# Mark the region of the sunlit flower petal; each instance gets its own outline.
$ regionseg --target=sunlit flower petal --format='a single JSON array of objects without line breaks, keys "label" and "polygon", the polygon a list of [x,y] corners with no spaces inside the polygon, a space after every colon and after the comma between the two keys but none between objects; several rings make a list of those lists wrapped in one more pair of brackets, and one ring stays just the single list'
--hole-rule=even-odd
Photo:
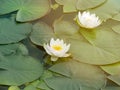
[{"label": "sunlit flower petal", "polygon": [[51,61],[55,61],[60,57],[67,57],[71,55],[67,53],[70,48],[70,44],[66,45],[68,44],[64,43],[64,41],[59,39],[55,40],[53,38],[50,40],[50,44],[46,43],[48,44],[44,44],[44,48],[49,55],[51,55]]},{"label": "sunlit flower petal", "polygon": [[71,55],[72,54],[65,54],[64,57],[67,57]]},{"label": "sunlit flower petal", "polygon": [[48,44],[44,44],[44,46],[43,46],[48,54],[51,55],[52,55],[52,54],[49,49],[50,48]]},{"label": "sunlit flower petal", "polygon": [[57,61],[58,57],[54,56],[51,56],[51,61]]},{"label": "sunlit flower petal", "polygon": [[78,23],[79,23],[81,27],[93,29],[91,28],[94,28],[98,26],[102,23],[98,16],[95,15],[97,14],[90,14],[90,12],[83,12],[82,15],[79,11],[78,14]]}]

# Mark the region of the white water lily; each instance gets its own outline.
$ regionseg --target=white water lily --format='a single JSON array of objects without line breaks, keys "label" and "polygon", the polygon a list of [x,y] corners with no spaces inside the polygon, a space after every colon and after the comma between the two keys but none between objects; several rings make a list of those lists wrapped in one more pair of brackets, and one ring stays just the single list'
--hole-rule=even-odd
[{"label": "white water lily", "polygon": [[95,15],[97,14],[90,14],[90,12],[83,12],[81,15],[81,12],[78,12],[78,23],[79,23],[81,27],[93,29],[91,28],[94,28],[98,26],[102,23],[98,16]]},{"label": "white water lily", "polygon": [[56,60],[60,57],[67,57],[71,55],[67,53],[70,48],[70,44],[66,45],[68,44],[64,43],[64,41],[59,39],[54,40],[53,37],[50,41],[50,44],[46,43],[48,44],[44,44],[44,48],[49,55],[51,55],[51,61],[58,61]]}]

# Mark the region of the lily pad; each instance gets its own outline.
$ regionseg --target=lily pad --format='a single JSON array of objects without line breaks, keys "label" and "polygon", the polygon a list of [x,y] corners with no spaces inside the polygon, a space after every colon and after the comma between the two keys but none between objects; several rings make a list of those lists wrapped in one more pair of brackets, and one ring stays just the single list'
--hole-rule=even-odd
[{"label": "lily pad", "polygon": [[[116,0],[105,0],[107,1],[103,4],[97,7],[90,10],[91,11],[94,13],[96,13],[100,18],[101,19],[104,21],[106,21],[108,19],[112,18],[112,16],[116,15],[120,10],[120,4],[119,6],[120,1]],[[110,8],[111,7],[113,8]]]},{"label": "lily pad", "polygon": [[17,86],[11,86],[7,89],[10,90],[19,90],[21,89]]},{"label": "lily pad", "polygon": [[31,31],[31,24],[27,23],[17,23],[13,20],[9,19],[0,19],[0,28],[1,26],[0,31],[0,44],[6,44],[13,43],[21,41],[21,40],[26,38],[29,34]]},{"label": "lily pad", "polygon": [[37,90],[37,88],[32,85],[29,85],[27,86],[22,90]]},{"label": "lily pad", "polygon": [[101,66],[102,69],[109,74],[114,75],[116,75],[120,73],[120,63],[116,63],[116,64],[107,65],[103,66]]},{"label": "lily pad", "polygon": [[41,64],[39,63],[41,62],[39,62],[33,58],[29,56],[16,55],[13,55],[9,56],[5,56],[7,57],[0,56],[0,74],[1,72],[0,77],[0,84],[5,85],[20,85],[24,84],[28,82],[34,81],[36,79],[40,77],[43,71],[43,68]]},{"label": "lily pad", "polygon": [[120,34],[120,24],[116,25],[111,28],[117,33]]},{"label": "lily pad", "polygon": [[120,21],[120,13],[116,14],[116,15],[111,18],[118,21]]},{"label": "lily pad", "polygon": [[47,78],[52,76],[52,72],[48,71],[44,71],[44,72],[40,78],[40,80],[37,80],[30,83],[22,90],[53,90],[47,86],[47,85],[43,80]]},{"label": "lily pad", "polygon": [[[78,32],[79,28],[75,23],[71,22],[69,22],[65,20],[63,20],[59,19],[55,21],[54,24],[54,30],[56,34],[69,35],[70,35],[74,34]],[[66,30],[59,31],[64,28]],[[68,28],[69,26],[69,30]]]},{"label": "lily pad", "polygon": [[114,82],[118,85],[120,86],[120,74],[116,74],[118,75],[112,75],[108,76],[108,79],[112,80]]},{"label": "lily pad", "polygon": [[[45,80],[48,86],[56,90],[79,90],[81,86],[84,86],[93,88],[98,89],[104,86],[106,79],[105,81],[105,76],[104,74],[98,67],[87,64],[82,63],[72,60],[70,61],[57,64],[50,68],[51,71],[58,73],[62,75],[64,75],[67,77],[58,76],[49,78]],[[65,74],[66,71],[66,76]]]},{"label": "lily pad", "polygon": [[1,14],[6,14],[14,11],[18,11],[17,13],[16,20],[22,22],[33,20],[37,19],[43,16],[49,12],[50,8],[50,1],[48,0],[0,0],[0,14],[3,15]]},{"label": "lily pad", "polygon": [[58,4],[63,5],[63,10],[65,13],[72,12],[76,12],[78,10],[86,10],[87,9],[96,7],[104,3],[106,0],[98,0],[100,1],[96,0],[91,0],[93,1],[85,0],[55,0]]},{"label": "lily pad", "polygon": [[114,87],[116,86],[111,86],[107,87],[100,90],[120,90],[120,87],[116,87],[118,86]]},{"label": "lily pad", "polygon": [[88,29],[80,28],[80,32],[88,42],[94,45],[93,41],[96,39],[96,30],[94,29],[90,30]]},{"label": "lily pad", "polygon": [[99,90],[99,89],[88,87],[82,86],[81,85],[80,90]]},{"label": "lily pad", "polygon": [[3,45],[0,45],[0,53],[5,56],[8,56],[14,54],[19,54],[17,53],[24,55],[28,55],[28,51],[26,47],[25,45],[24,47],[24,45],[20,43],[15,43],[17,44],[11,44],[5,45],[7,44]]},{"label": "lily pad", "polygon": [[4,55],[9,55],[15,53],[16,53],[17,48],[18,50],[19,44],[10,44],[8,45],[0,45],[0,52]]},{"label": "lily pad", "polygon": [[[64,39],[71,44],[70,52],[75,59],[80,61],[81,62],[92,64],[102,65],[103,64],[108,64],[115,63],[120,61],[120,54],[119,56],[120,51],[119,47],[120,43],[120,38],[119,34],[113,31],[112,27],[120,24],[118,23],[120,22],[108,21],[107,23],[103,23],[100,27],[93,29],[95,30],[83,29],[81,27],[79,31],[77,27],[79,27],[74,23],[69,21],[65,21],[65,23],[62,22],[64,22],[64,18],[63,21],[61,18],[61,21],[55,23],[54,26],[54,30],[57,36]],[[72,25],[72,29],[71,27]]]},{"label": "lily pad", "polygon": [[30,38],[32,42],[38,45],[42,45],[41,46],[45,43],[49,42],[50,39],[55,37],[54,33],[51,27],[47,25],[47,24],[43,22],[38,22],[40,23],[36,23],[33,27],[33,31],[31,33]]},{"label": "lily pad", "polygon": [[[84,39],[79,35],[78,31],[79,33],[79,26],[75,23],[71,21],[60,19],[59,19],[55,21],[53,27],[54,25],[54,32],[56,36],[65,40],[69,39],[70,38],[80,40]],[[74,38],[73,36],[74,34]]]},{"label": "lily pad", "polygon": [[58,4],[63,5],[63,11],[66,12],[76,12],[77,11],[76,6],[76,4],[77,0],[55,0]]},{"label": "lily pad", "polygon": [[94,8],[101,5],[102,4],[106,1],[108,0],[90,0],[92,1],[88,0],[78,0],[77,3],[76,7],[77,7],[78,10],[84,10],[92,8]]}]

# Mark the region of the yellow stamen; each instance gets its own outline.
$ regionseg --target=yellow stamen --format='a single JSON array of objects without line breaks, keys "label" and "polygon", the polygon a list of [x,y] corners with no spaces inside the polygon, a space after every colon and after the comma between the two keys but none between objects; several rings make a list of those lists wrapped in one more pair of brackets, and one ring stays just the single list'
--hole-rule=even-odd
[{"label": "yellow stamen", "polygon": [[58,51],[62,50],[62,47],[59,45],[53,45],[52,48]]}]

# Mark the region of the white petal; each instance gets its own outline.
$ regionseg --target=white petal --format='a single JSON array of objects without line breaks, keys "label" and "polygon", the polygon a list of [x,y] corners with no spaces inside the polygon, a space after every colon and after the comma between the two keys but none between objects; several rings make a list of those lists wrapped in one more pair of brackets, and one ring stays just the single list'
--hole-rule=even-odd
[{"label": "white petal", "polygon": [[61,39],[60,43],[63,45],[64,43],[65,42]]},{"label": "white petal", "polygon": [[[68,44],[64,43],[65,42],[61,39],[62,40],[58,39],[54,40],[55,39],[51,38],[50,42],[50,46],[49,44],[44,44],[44,48],[49,55],[51,55],[51,59],[52,61],[56,61],[58,58],[59,57],[66,57],[70,55],[68,54],[66,54],[70,47],[70,44],[66,45]],[[61,50],[57,50],[54,48],[53,47],[54,45],[58,46],[56,45],[61,46],[62,49]]]},{"label": "white petal", "polygon": [[68,57],[72,54],[66,54],[62,57]]},{"label": "white petal", "polygon": [[82,15],[79,11],[78,13],[78,17],[79,23],[81,27],[90,28],[94,28],[100,25],[101,24],[101,20],[100,22],[98,15],[97,17],[96,14],[90,14],[90,12],[83,12]]},{"label": "white petal", "polygon": [[57,61],[58,59],[59,58],[55,56],[51,56],[51,61]]},{"label": "white petal", "polygon": [[43,46],[46,51],[49,55],[52,55],[51,51],[48,49],[50,48],[48,44],[46,45],[45,43]]},{"label": "white petal", "polygon": [[62,57],[64,53],[63,53],[60,51],[54,51],[56,50],[52,51],[53,55],[57,57]]},{"label": "white petal", "polygon": [[78,12],[78,17],[80,21],[81,16],[81,12]]},{"label": "white petal", "polygon": [[60,41],[60,39],[57,39],[56,42],[59,43]]},{"label": "white petal", "polygon": [[65,54],[70,48],[70,44],[66,45],[66,47],[64,51],[65,51]]},{"label": "white petal", "polygon": [[55,41],[54,38],[51,38],[50,42],[50,46],[52,46],[53,45]]}]

